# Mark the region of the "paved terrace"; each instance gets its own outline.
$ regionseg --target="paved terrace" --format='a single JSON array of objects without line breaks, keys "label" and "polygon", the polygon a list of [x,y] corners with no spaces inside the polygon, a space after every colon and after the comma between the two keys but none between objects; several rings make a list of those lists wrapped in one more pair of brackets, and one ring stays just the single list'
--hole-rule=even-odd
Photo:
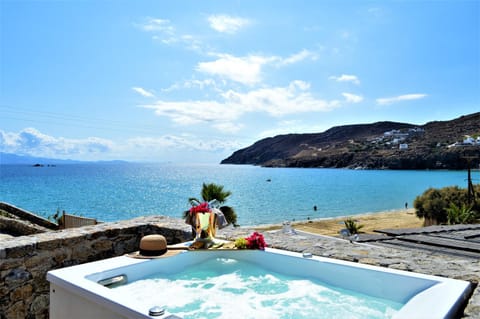
[{"label": "paved terrace", "polygon": [[[386,245],[387,240],[383,235],[377,236],[381,241],[375,240],[366,243],[354,242],[342,239],[299,232],[295,234],[287,234],[280,231],[263,232],[266,242],[270,247],[299,252],[309,252],[315,255],[384,267],[463,280],[470,281],[474,285],[474,290],[465,309],[463,318],[480,318],[480,289],[478,285],[480,278],[480,259],[476,257],[457,255],[442,249],[423,249],[419,245],[413,248],[400,245]],[[241,228],[220,231],[218,237],[222,236],[226,239],[234,239],[240,237],[248,236],[253,230]],[[396,239],[391,236],[390,243]]]},{"label": "paved terrace", "polygon": [[385,236],[379,236],[375,243],[384,246],[386,246],[433,252],[466,258],[471,258],[480,260],[480,225],[474,224],[472,225],[432,226],[420,228],[404,229],[393,229],[377,230]]},{"label": "paved terrace", "polygon": [[[45,277],[48,270],[121,255],[137,250],[140,238],[144,235],[157,233],[164,235],[171,244],[187,240],[190,235],[190,227],[181,220],[162,216],[150,216],[123,221],[30,235],[0,241],[0,318],[48,318],[48,283]],[[457,256],[439,251],[379,245],[374,243],[361,243],[304,233],[291,234],[280,231],[263,232],[266,240],[270,247],[299,252],[309,252],[315,255],[421,273],[470,281],[473,285],[474,291],[466,306],[463,318],[480,318],[480,289],[477,285],[480,279],[480,259],[466,256]],[[232,240],[250,235],[254,229],[244,228],[229,228],[218,231],[217,237]]]}]

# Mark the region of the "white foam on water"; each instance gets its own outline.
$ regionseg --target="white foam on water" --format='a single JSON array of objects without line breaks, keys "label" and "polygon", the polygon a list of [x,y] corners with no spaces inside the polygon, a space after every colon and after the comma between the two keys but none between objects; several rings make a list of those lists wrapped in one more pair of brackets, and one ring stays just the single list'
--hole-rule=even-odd
[{"label": "white foam on water", "polygon": [[127,294],[138,304],[143,305],[147,309],[155,305],[165,305],[168,311],[186,319],[201,318],[263,318],[267,319],[288,318],[391,318],[403,305],[390,301],[371,297],[326,285],[306,279],[288,276],[268,271],[252,264],[231,259],[214,259],[198,265],[191,269],[167,277],[163,276],[156,276],[136,281],[114,289],[114,293]]}]

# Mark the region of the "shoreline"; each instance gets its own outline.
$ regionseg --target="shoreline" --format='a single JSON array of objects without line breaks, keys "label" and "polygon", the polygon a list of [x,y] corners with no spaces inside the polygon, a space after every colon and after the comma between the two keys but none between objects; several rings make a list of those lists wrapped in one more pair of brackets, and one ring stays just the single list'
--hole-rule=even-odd
[{"label": "shoreline", "polygon": [[[416,216],[414,208],[374,212],[370,212],[359,214],[336,217],[321,218],[317,219],[290,222],[294,229],[327,236],[340,237],[339,233],[341,229],[345,228],[343,221],[348,218],[352,218],[360,225],[364,225],[360,233],[375,233],[374,230],[397,228],[416,228],[423,227],[423,218],[421,219]],[[255,229],[261,231],[277,230],[282,228],[283,224],[265,224],[252,227]]]}]

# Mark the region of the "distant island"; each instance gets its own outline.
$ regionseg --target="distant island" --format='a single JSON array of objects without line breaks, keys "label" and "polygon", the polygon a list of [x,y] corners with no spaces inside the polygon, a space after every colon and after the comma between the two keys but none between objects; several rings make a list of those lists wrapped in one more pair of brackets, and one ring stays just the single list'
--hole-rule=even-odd
[{"label": "distant island", "polygon": [[0,152],[0,165],[29,165],[33,167],[55,167],[58,165],[74,164],[101,163],[126,163],[128,162],[120,160],[104,161],[83,161],[66,159],[59,159],[39,157]]},{"label": "distant island", "polygon": [[454,169],[479,168],[480,162],[480,111],[448,121],[435,121],[420,125],[392,122],[378,122],[371,124],[363,124],[338,126],[321,133],[301,134],[286,134],[260,140],[248,147],[234,152],[231,156],[221,161],[221,164],[247,164],[268,167],[298,167],[372,169]]}]

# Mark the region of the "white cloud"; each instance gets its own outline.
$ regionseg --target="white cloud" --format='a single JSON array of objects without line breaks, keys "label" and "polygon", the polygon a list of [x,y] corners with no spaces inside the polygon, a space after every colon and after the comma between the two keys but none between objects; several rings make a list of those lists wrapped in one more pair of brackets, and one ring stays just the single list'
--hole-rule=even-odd
[{"label": "white cloud", "polygon": [[284,121],[279,121],[274,128],[264,131],[259,134],[257,138],[259,139],[268,137],[272,137],[277,135],[297,133],[317,133],[325,131],[328,127],[317,125],[309,125],[297,120],[286,120]]},{"label": "white cloud", "polygon": [[211,79],[205,79],[203,80],[193,80],[187,81],[184,83],[184,87],[187,88],[193,88],[197,87],[198,88],[203,89],[206,87],[216,87],[217,84],[215,80]]},{"label": "white cloud", "polygon": [[359,103],[363,101],[363,97],[361,96],[349,93],[342,93],[346,101],[346,102],[351,103]]},{"label": "white cloud", "polygon": [[235,107],[235,106],[228,103],[220,103],[216,101],[202,101],[202,100],[171,102],[160,100],[153,104],[140,106],[146,108],[153,109],[156,115],[169,117],[174,122],[181,125],[191,125],[203,123],[217,124],[220,123],[231,122],[239,117],[243,112]]},{"label": "white cloud", "polygon": [[209,62],[201,62],[196,66],[197,71],[218,76],[237,82],[248,85],[252,85],[259,82],[261,79],[261,67],[272,60],[272,58],[257,56],[237,57],[227,54],[221,54],[217,60]]},{"label": "white cloud", "polygon": [[199,40],[194,36],[189,34],[185,34],[178,37],[181,43],[185,45],[187,49],[198,52],[199,53],[203,53],[203,45],[201,41]]},{"label": "white cloud", "polygon": [[7,132],[0,131],[0,151],[9,153],[26,154],[34,156],[48,157],[65,158],[77,155],[88,156],[94,154],[107,153],[112,149],[113,143],[108,140],[95,137],[91,137],[84,139],[68,139],[61,137],[53,137],[42,133],[34,128],[27,128],[17,133]]},{"label": "white cloud", "polygon": [[316,60],[317,56],[315,53],[305,49],[286,58],[274,56],[251,55],[243,57],[239,57],[228,54],[211,54],[218,58],[214,61],[198,63],[196,69],[199,72],[205,73],[247,85],[253,85],[259,83],[262,77],[262,68],[267,65],[275,65],[279,67],[301,62],[302,61],[307,59]]},{"label": "white cloud", "polygon": [[293,90],[300,89],[298,90],[304,91],[309,90],[311,86],[310,83],[304,81],[298,80],[294,80],[296,81],[292,81],[289,85],[289,88]]},{"label": "white cloud", "polygon": [[405,94],[407,95],[394,96],[396,97],[380,98],[376,99],[377,104],[380,105],[387,105],[403,101],[411,100],[415,100],[424,98],[428,95],[426,94]]},{"label": "white cloud", "polygon": [[148,151],[156,152],[157,151],[172,150],[172,148],[176,150],[209,151],[216,151],[226,149],[230,150],[238,147],[238,143],[236,142],[222,140],[213,138],[205,139],[192,135],[166,135],[158,137],[137,137],[126,140],[125,147],[130,150],[134,149],[139,152]]},{"label": "white cloud", "polygon": [[175,31],[175,28],[171,25],[170,21],[165,19],[151,18],[146,18],[144,23],[136,24],[136,25],[143,30],[147,32],[160,32],[168,34],[173,35]]},{"label": "white cloud", "polygon": [[227,33],[231,34],[235,33],[244,27],[251,23],[248,19],[247,19],[225,15],[212,15],[208,17],[208,22],[210,23],[210,27],[215,30],[222,33]]},{"label": "white cloud", "polygon": [[121,158],[128,156],[132,157],[137,160],[146,160],[150,161],[154,158],[160,161],[189,162],[217,162],[221,159],[226,157],[234,151],[244,146],[235,140],[226,140],[213,137],[210,133],[207,138],[189,134],[181,134],[179,135],[166,135],[155,137],[141,137],[131,138],[119,145],[119,154],[123,154]]},{"label": "white cloud", "polygon": [[230,90],[223,92],[220,96],[222,101],[208,100],[201,100],[170,102],[160,100],[153,104],[139,106],[146,108],[153,109],[156,115],[169,117],[173,122],[182,125],[188,125],[199,124],[208,125],[224,132],[230,132],[238,130],[241,127],[238,121],[243,114],[257,112],[262,112],[277,117],[292,114],[308,112],[326,112],[342,105],[340,100],[323,100],[313,97],[309,91],[310,85],[308,82],[298,81],[293,81],[286,87],[262,88],[245,92],[246,93]]},{"label": "white cloud", "polygon": [[135,24],[136,27],[146,32],[153,34],[152,37],[153,40],[158,41],[166,45],[173,45],[177,44],[184,45],[187,49],[198,52],[202,52],[202,43],[196,38],[192,35],[188,34],[179,34],[176,29],[169,20],[165,19],[153,18],[146,18],[144,22]]},{"label": "white cloud", "polygon": [[235,133],[242,129],[244,126],[244,125],[240,123],[228,122],[218,122],[220,123],[214,124],[211,126],[213,127],[219,131],[227,133]]},{"label": "white cloud", "polygon": [[224,93],[223,96],[227,102],[236,108],[250,112],[265,112],[273,116],[281,116],[289,114],[308,112],[328,111],[339,106],[339,101],[330,101],[315,99],[308,90],[310,86],[305,82],[296,80],[290,83],[288,87],[262,88],[245,93],[241,93],[230,90]]},{"label": "white cloud", "polygon": [[152,39],[156,40],[168,45],[175,43],[179,41],[179,39],[176,35],[176,31],[174,27],[169,20],[165,19],[153,18],[150,17],[145,19],[142,23],[135,24],[135,26],[146,32],[153,33]]},{"label": "white cloud", "polygon": [[356,75],[349,75],[343,74],[340,76],[330,76],[329,79],[334,80],[338,82],[350,82],[354,84],[359,85],[360,83],[360,81]]},{"label": "white cloud", "polygon": [[308,59],[314,60],[314,61],[318,59],[318,58],[317,54],[311,51],[304,49],[303,50],[288,57],[280,60],[279,64],[280,66],[294,64],[302,61]]},{"label": "white cloud", "polygon": [[156,96],[152,93],[140,87],[132,87],[132,91],[133,90],[141,95],[145,97],[154,97]]},{"label": "white cloud", "polygon": [[210,87],[214,89],[214,90],[218,90],[218,86],[217,82],[213,79],[207,79],[209,78],[202,80],[191,79],[193,80],[187,80],[182,83],[176,83],[167,88],[163,89],[162,88],[162,92],[169,92],[182,89],[192,89],[197,88],[201,90],[206,89],[204,88]]},{"label": "white cloud", "polygon": [[[189,134],[171,135],[165,135],[157,137],[137,137],[126,139],[119,143],[95,137],[91,137],[84,139],[68,139],[61,137],[55,137],[44,134],[33,128],[27,128],[19,132],[5,132],[0,130],[0,152],[41,157],[63,159],[93,160],[106,159],[150,160],[154,158],[158,160],[187,160],[191,162],[192,156],[197,156],[197,152],[202,153],[202,158],[209,161],[218,160],[218,153],[224,153],[222,157],[243,146],[239,141],[208,137],[206,138]],[[186,156],[177,154],[187,154]]]}]

